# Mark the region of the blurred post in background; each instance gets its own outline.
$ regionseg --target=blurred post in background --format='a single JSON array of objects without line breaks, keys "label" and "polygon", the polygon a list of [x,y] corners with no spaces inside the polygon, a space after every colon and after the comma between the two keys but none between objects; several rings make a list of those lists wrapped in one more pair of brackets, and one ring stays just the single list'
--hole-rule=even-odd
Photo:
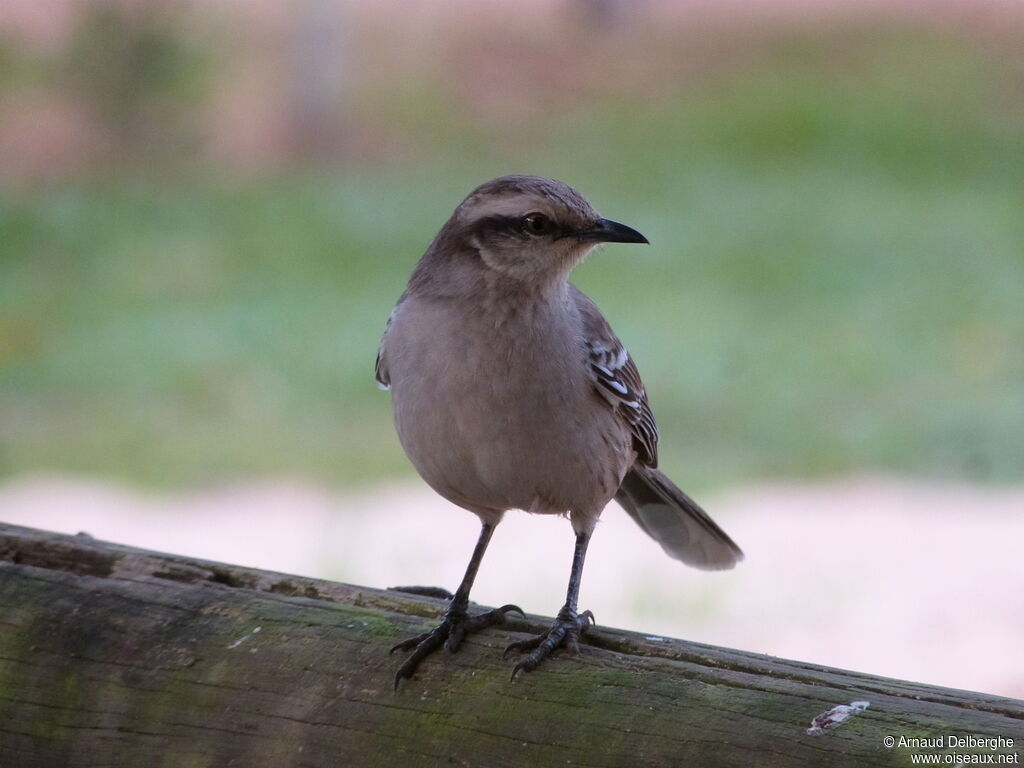
[{"label": "blurred post in background", "polygon": [[[372,363],[384,321],[415,260],[464,194],[481,181],[511,171],[555,176],[577,186],[604,212],[638,227],[654,244],[642,254],[598,253],[575,277],[604,309],[639,363],[662,429],[662,464],[736,536],[749,558],[736,572],[709,576],[680,569],[610,507],[595,538],[583,600],[605,623],[929,682],[1024,697],[1024,672],[1016,648],[1024,620],[1020,550],[1024,488],[1024,10],[1006,2],[627,2],[568,0],[517,2],[188,2],[184,0],[6,0],[0,7],[0,519],[166,550],[367,584],[456,583],[477,527],[472,517],[439,501],[413,476],[391,428],[388,400],[372,386]],[[573,538],[565,522],[510,514],[479,577],[477,599],[551,613],[550,588]]]}]

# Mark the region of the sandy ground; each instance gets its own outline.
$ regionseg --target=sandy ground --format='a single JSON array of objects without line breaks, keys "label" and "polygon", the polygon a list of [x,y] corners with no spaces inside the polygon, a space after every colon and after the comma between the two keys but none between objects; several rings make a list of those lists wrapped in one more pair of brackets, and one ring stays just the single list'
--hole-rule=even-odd
[{"label": "sandy ground", "polygon": [[[701,499],[748,554],[745,562],[732,572],[704,574],[667,559],[615,505],[609,507],[590,547],[580,605],[594,611],[600,623],[895,677],[1024,698],[1024,568],[1021,564],[1024,529],[1024,487],[991,489],[863,477],[817,484],[750,487]],[[84,530],[101,539],[239,564],[381,587],[400,584],[456,586],[478,533],[475,519],[415,483],[341,496],[297,481],[262,482],[174,495],[153,495],[95,481],[43,476],[18,479],[0,487],[0,521],[72,533]],[[496,534],[472,595],[481,604],[519,603],[528,611],[553,615],[563,601],[573,542],[566,520],[510,513]]]}]

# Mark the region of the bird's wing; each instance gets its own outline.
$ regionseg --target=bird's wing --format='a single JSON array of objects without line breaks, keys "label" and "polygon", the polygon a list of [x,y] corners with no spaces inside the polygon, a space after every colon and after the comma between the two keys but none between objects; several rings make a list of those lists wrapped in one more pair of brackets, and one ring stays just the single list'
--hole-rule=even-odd
[{"label": "bird's wing", "polygon": [[385,355],[387,335],[396,311],[405,298],[405,294],[403,294],[389,316],[384,330],[378,350],[375,366],[375,378],[378,388],[386,391],[390,389],[391,383]]},{"label": "bird's wing", "polygon": [[383,339],[377,355],[375,366],[375,378],[378,388],[386,391],[390,389],[390,379],[384,359]]},{"label": "bird's wing", "polygon": [[675,559],[702,569],[727,569],[743,559],[743,552],[702,509],[656,468],[658,432],[637,367],[594,303],[574,287],[573,298],[583,321],[583,329],[591,376],[596,390],[615,412],[629,424],[638,459],[625,476],[615,498],[631,517]]},{"label": "bird's wing", "polygon": [[658,429],[638,370],[633,360],[593,301],[570,284],[573,299],[583,321],[584,342],[588,356],[589,370],[595,389],[613,410],[622,417],[629,426],[640,463],[651,467],[657,466]]}]

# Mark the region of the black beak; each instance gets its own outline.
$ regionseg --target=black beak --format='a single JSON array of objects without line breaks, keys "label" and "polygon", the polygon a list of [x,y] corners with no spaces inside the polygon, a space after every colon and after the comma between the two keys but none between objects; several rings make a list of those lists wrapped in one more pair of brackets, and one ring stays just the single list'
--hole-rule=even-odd
[{"label": "black beak", "polygon": [[588,229],[577,232],[577,237],[582,241],[605,242],[635,243],[650,244],[646,237],[634,229],[625,225],[608,219],[600,218]]}]

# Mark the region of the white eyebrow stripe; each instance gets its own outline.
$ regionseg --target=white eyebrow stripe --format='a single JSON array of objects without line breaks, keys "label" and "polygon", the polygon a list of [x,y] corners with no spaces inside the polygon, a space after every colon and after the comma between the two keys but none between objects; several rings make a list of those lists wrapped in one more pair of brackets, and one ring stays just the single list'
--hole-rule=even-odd
[{"label": "white eyebrow stripe", "polygon": [[463,210],[466,219],[470,221],[496,216],[520,216],[533,211],[539,211],[553,217],[549,206],[544,199],[532,194],[515,193],[499,196],[486,196],[468,203]]}]

